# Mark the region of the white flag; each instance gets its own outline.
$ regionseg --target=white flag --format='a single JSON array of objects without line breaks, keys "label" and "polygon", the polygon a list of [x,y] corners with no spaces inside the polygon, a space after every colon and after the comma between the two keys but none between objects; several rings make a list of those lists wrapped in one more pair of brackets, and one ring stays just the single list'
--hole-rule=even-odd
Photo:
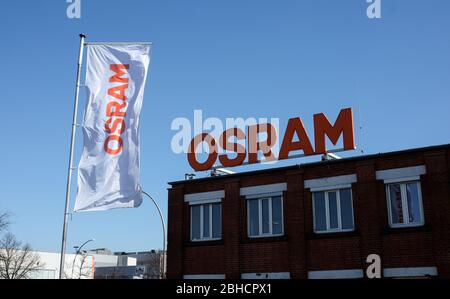
[{"label": "white flag", "polygon": [[143,101],[144,89],[150,58],[150,45],[89,45],[87,55],[87,68],[86,83],[88,98],[83,123],[84,147],[78,171],[78,189],[74,211],[99,211],[120,208],[127,208],[138,207],[142,202],[140,178],[139,117]]}]

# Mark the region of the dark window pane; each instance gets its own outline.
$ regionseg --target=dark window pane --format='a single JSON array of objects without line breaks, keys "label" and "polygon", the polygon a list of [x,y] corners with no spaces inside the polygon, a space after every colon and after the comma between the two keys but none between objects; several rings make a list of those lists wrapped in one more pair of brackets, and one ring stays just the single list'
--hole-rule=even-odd
[{"label": "dark window pane", "polygon": [[200,239],[200,206],[192,206],[191,209],[191,220],[192,224],[191,231],[192,240],[196,240]]},{"label": "dark window pane", "polygon": [[401,191],[400,184],[389,185],[390,202],[391,206],[391,211],[392,223],[395,224],[403,223],[402,201],[401,196]]},{"label": "dark window pane", "polygon": [[339,228],[338,219],[337,199],[337,193],[335,192],[330,192],[328,193],[329,205],[330,227],[331,229],[335,229]]},{"label": "dark window pane", "polygon": [[203,237],[205,238],[209,238],[211,237],[210,232],[210,205],[203,205]]},{"label": "dark window pane", "polygon": [[325,203],[325,193],[323,192],[316,192],[313,194],[314,206],[314,214],[315,230],[318,231],[324,231],[327,229],[326,224]]},{"label": "dark window pane", "polygon": [[262,224],[263,234],[267,234],[270,233],[269,212],[269,199],[265,199],[261,201],[262,207]]},{"label": "dark window pane", "polygon": [[273,230],[273,234],[282,234],[283,232],[282,227],[283,229],[282,223],[283,219],[282,218],[282,202],[281,197],[273,197],[272,200],[272,218]]},{"label": "dark window pane", "polygon": [[351,197],[351,189],[343,189],[341,190],[340,191],[340,199],[341,211],[342,225],[342,229],[354,229],[353,222],[352,200]]},{"label": "dark window pane", "polygon": [[248,201],[249,213],[249,232],[250,236],[258,236],[259,234],[259,217],[258,200],[250,200]]},{"label": "dark window pane", "polygon": [[418,183],[408,183],[407,185],[406,183],[407,199],[408,204],[409,222],[412,223],[419,223],[422,221],[421,216],[421,209],[419,200],[419,196]]},{"label": "dark window pane", "polygon": [[212,232],[213,238],[221,238],[221,204],[217,203],[215,204],[213,204],[212,212],[213,222]]}]

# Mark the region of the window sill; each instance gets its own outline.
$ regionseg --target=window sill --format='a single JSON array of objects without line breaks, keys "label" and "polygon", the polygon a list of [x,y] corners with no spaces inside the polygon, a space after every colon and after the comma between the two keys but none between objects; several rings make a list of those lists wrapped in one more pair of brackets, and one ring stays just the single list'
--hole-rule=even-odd
[{"label": "window sill", "polygon": [[425,225],[415,226],[402,226],[392,227],[388,226],[383,228],[382,233],[384,235],[394,234],[399,233],[418,232],[427,232],[431,231],[431,225],[423,224]]},{"label": "window sill", "polygon": [[314,233],[316,232],[306,234],[306,238],[307,240],[326,239],[340,238],[359,237],[361,233],[357,230],[353,230],[353,231],[334,232]]}]

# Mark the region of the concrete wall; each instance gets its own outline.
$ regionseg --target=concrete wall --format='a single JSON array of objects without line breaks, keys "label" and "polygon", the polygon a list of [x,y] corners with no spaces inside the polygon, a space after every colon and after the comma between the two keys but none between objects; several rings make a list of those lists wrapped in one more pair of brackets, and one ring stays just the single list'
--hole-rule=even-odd
[{"label": "concrete wall", "polygon": [[[82,279],[93,279],[94,269],[94,259],[92,256],[88,256],[84,259],[81,255],[76,256],[75,254],[65,254],[65,278]],[[56,253],[40,252],[33,252],[38,255],[40,259],[39,270],[33,271],[30,275],[31,279],[59,279],[60,263],[60,254]]]},{"label": "concrete wall", "polygon": [[[112,255],[90,254],[88,253],[84,255],[66,254],[65,257],[65,278],[72,279],[94,279],[95,269],[107,267],[128,266],[136,266],[136,258],[130,257],[123,257]],[[39,269],[30,273],[29,278],[34,279],[59,279],[60,259],[60,253],[38,252],[33,252],[40,257]]]}]

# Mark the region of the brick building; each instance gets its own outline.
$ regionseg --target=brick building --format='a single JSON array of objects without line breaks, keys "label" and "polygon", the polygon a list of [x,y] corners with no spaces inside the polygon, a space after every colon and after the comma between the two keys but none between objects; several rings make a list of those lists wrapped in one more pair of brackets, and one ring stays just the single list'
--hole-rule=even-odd
[{"label": "brick building", "polygon": [[383,277],[450,277],[450,145],[431,147],[312,163],[271,169],[170,183],[168,207],[168,278],[291,278],[295,279],[318,278],[363,278],[367,267],[366,258],[371,254],[380,255]]}]

